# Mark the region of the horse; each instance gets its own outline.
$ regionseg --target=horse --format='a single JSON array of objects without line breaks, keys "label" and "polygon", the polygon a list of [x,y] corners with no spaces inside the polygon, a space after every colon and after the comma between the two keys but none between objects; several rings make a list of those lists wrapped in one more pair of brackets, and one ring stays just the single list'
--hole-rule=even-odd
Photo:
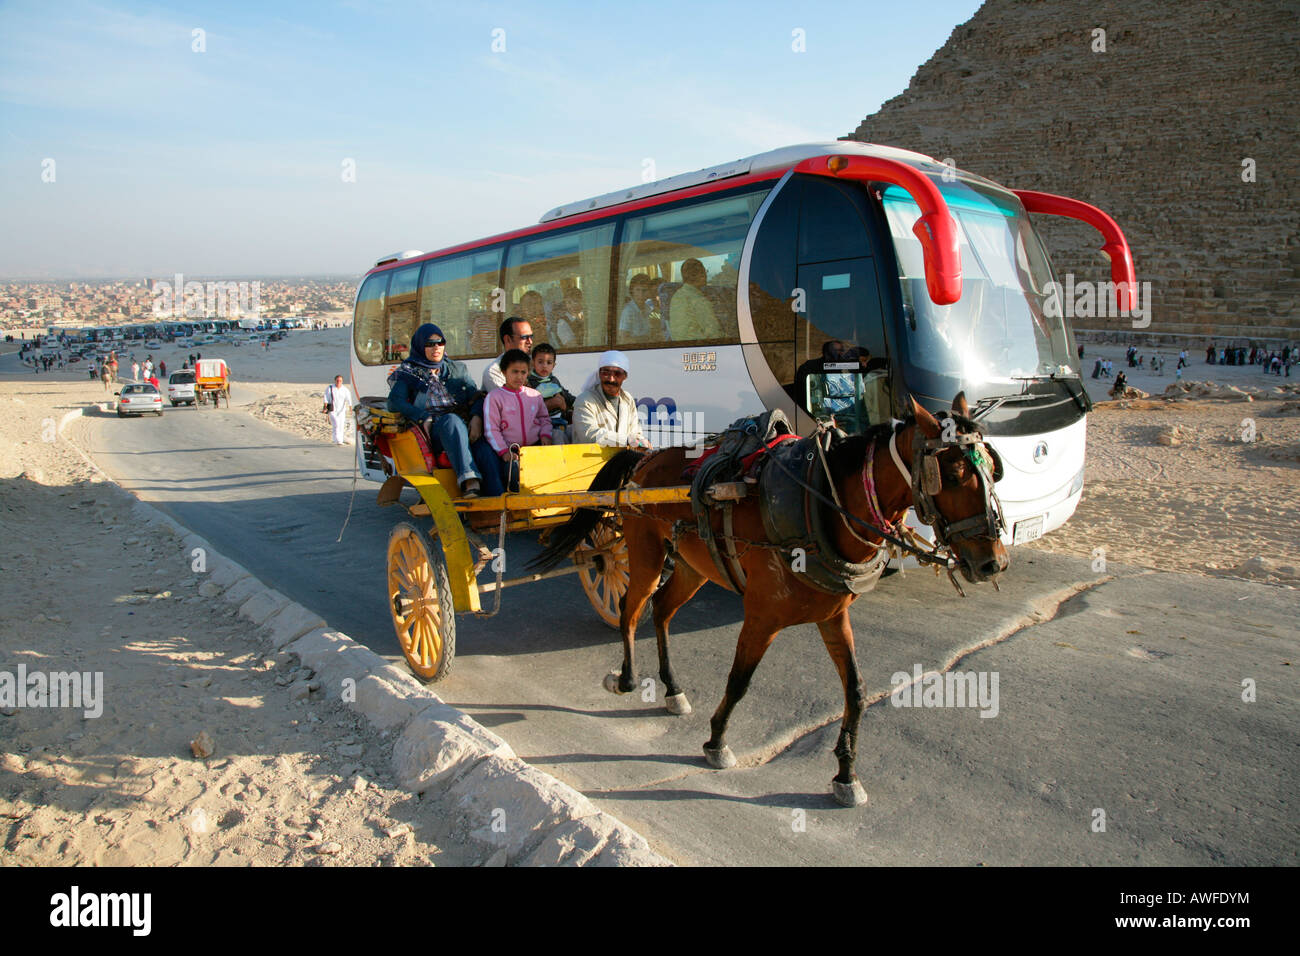
[{"label": "horse", "polygon": [[[716,769],[732,768],[737,760],[724,740],[728,722],[766,650],[781,630],[796,624],[815,623],[840,676],[846,704],[834,753],[839,765],[831,787],[835,799],[843,806],[862,805],[868,798],[854,770],[864,696],[848,611],[858,593],[833,593],[814,585],[798,567],[799,550],[772,544],[755,495],[733,502],[731,531],[743,577],[721,568],[700,536],[690,503],[653,504],[622,508],[622,533],[627,545],[630,574],[619,617],[625,658],[620,673],[606,675],[605,688],[620,695],[637,690],[634,656],[634,631],[647,601],[651,599],[666,710],[680,716],[692,710],[670,666],[668,629],[674,615],[709,581],[734,591],[742,580],[744,617],[724,695],[711,719],[711,735],[704,745],[705,760]],[[965,596],[952,573],[955,567],[968,582],[992,581],[1008,567],[1008,557],[1000,536],[1002,520],[993,485],[1001,475],[1001,460],[983,441],[962,392],[942,422],[909,398],[910,413],[904,421],[873,426],[863,435],[846,438],[823,453],[836,506],[831,516],[834,547],[840,559],[858,567],[873,561],[877,578],[884,565],[886,541],[901,545],[902,521],[910,507],[935,529],[937,543],[928,556],[909,548],[932,563],[943,563],[955,587]],[[611,458],[596,476],[590,490],[607,490],[633,484],[643,489],[681,485],[688,449],[669,448],[651,452],[626,450]],[[579,509],[566,524],[553,529],[545,549],[529,566],[552,569],[574,550],[605,516],[595,509]],[[661,587],[661,574],[671,550],[676,565]],[[709,520],[716,534],[722,519],[715,508]],[[940,545],[949,548],[944,562],[936,558]],[[898,452],[911,458],[910,469]]]}]

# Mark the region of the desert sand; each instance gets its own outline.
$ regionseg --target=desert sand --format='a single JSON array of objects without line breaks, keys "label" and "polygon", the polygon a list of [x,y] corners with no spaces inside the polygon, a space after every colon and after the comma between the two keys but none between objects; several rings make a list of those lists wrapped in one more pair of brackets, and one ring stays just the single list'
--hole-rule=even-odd
[{"label": "desert sand", "polygon": [[[290,687],[302,674],[291,655],[263,656],[264,646],[250,625],[221,602],[207,599],[177,539],[132,527],[131,497],[97,473],[56,430],[56,421],[69,409],[102,396],[100,385],[68,376],[30,376],[0,382],[0,670],[102,672],[103,716],[87,717],[84,708],[0,707],[0,865],[443,865],[475,861],[429,839],[433,824],[410,793],[396,789],[388,771],[392,741],[374,732],[343,705],[316,694],[294,701]],[[202,731],[213,741],[214,753],[197,759],[189,745]]]}]

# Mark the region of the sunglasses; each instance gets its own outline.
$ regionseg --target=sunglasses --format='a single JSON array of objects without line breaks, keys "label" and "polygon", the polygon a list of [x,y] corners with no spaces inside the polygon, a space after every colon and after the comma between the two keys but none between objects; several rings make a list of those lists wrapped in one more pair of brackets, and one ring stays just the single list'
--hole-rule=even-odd
[{"label": "sunglasses", "polygon": [[425,348],[434,348],[441,347],[445,346],[445,340],[433,340],[426,342]]}]

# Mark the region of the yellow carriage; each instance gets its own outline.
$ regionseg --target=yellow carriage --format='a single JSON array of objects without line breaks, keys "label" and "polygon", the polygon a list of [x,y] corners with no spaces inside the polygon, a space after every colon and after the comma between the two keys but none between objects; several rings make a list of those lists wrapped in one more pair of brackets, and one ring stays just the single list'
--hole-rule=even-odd
[{"label": "yellow carriage", "polygon": [[[438,467],[420,433],[396,413],[386,410],[384,399],[362,398],[357,407],[358,425],[392,471],[377,496],[380,505],[398,504],[403,486],[413,486],[422,500],[405,507],[412,518],[432,518],[432,527],[427,533],[411,521],[400,521],[390,533],[387,551],[388,605],[399,644],[411,671],[428,683],[447,675],[455,655],[456,614],[495,615],[505,588],[575,573],[598,616],[617,629],[628,580],[628,559],[616,514],[603,520],[573,556],[573,566],[548,572],[505,578],[505,535],[510,532],[543,529],[566,522],[577,508],[599,508],[614,512],[618,505],[688,500],[689,487],[594,492],[587,490],[599,469],[621,449],[589,444],[531,446],[521,449],[519,492],[496,497],[460,498],[454,471]],[[491,610],[482,606],[484,594],[493,595]],[[493,579],[479,583],[479,577],[486,569]],[[488,546],[495,531],[495,547]]]}]

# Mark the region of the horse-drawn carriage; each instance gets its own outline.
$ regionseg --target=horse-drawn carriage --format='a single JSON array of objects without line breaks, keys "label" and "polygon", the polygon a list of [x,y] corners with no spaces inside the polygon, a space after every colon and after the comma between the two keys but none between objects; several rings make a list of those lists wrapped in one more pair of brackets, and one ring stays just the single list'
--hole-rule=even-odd
[{"label": "horse-drawn carriage", "polygon": [[[1001,511],[993,488],[1003,469],[996,452],[986,445],[961,394],[950,411],[937,418],[915,404],[906,421],[880,425],[853,439],[826,427],[801,440],[769,415],[739,422],[722,434],[705,464],[699,452],[673,447],[649,452],[584,444],[521,448],[520,491],[491,498],[458,498],[455,472],[440,466],[423,433],[386,409],[384,399],[363,398],[357,408],[358,424],[390,473],[379,495],[379,504],[396,504],[406,484],[418,490],[421,501],[406,508],[412,516],[433,519],[430,535],[405,520],[392,529],[387,548],[387,599],[398,642],[411,669],[427,682],[444,678],[455,654],[456,613],[494,615],[506,587],[576,572],[597,614],[622,633],[623,668],[604,677],[605,689],[623,695],[640,687],[633,658],[635,629],[653,605],[665,709],[678,716],[692,709],[668,662],[668,626],[674,615],[708,580],[743,596],[745,615],[733,664],[703,752],[709,765],[721,770],[737,763],[724,738],[729,718],[772,639],[788,625],[815,623],[839,672],[845,695],[845,714],[835,752],[840,767],[831,785],[836,801],[851,807],[867,800],[853,770],[863,695],[847,609],[875,586],[890,554],[909,553],[947,573],[959,592],[954,570],[970,581],[994,580],[1007,566]],[[535,573],[504,579],[507,531],[546,528],[543,552],[528,565]],[[935,531],[936,544],[928,545],[902,526],[912,507]],[[490,527],[498,532],[494,550],[478,534]],[[479,585],[477,575],[490,566],[496,580]],[[491,611],[481,606],[484,593],[495,595]],[[676,563],[671,575],[662,576],[669,557]]]},{"label": "horse-drawn carriage", "polygon": [[[387,409],[384,399],[363,397],[357,407],[358,425],[392,470],[377,496],[381,506],[398,503],[402,487],[410,485],[422,499],[405,509],[414,518],[430,518],[434,526],[426,533],[409,521],[400,522],[390,533],[387,555],[389,609],[401,650],[412,672],[426,681],[438,681],[447,674],[455,655],[456,613],[490,617],[498,612],[504,588],[575,573],[598,616],[612,627],[619,627],[620,603],[628,583],[627,556],[616,517],[598,523],[574,554],[571,568],[505,578],[505,535],[510,532],[543,529],[566,523],[578,508],[614,509],[616,505],[684,500],[687,488],[597,492],[587,490],[596,474],[620,450],[589,444],[521,447],[519,491],[496,497],[460,498],[455,472],[431,448],[423,431]],[[486,568],[495,578],[480,584],[478,577]],[[491,610],[484,608],[483,595],[493,595]]]},{"label": "horse-drawn carriage", "polygon": [[224,359],[199,359],[195,364],[195,399],[200,406],[210,401],[214,409],[220,407],[220,399],[224,398],[228,409],[230,401],[230,370]]}]

